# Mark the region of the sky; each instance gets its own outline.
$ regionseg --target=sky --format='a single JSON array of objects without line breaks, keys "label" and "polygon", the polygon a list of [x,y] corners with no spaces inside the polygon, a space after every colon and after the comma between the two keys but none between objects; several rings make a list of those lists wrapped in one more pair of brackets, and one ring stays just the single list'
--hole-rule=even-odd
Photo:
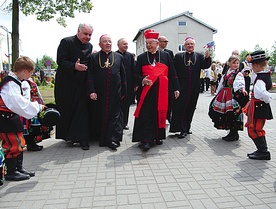
[{"label": "sky", "polygon": [[[225,1],[221,0],[195,0],[191,1],[185,0],[141,0],[137,1],[129,0],[91,0],[94,6],[91,12],[86,14],[75,13],[75,19],[67,18],[67,27],[60,26],[55,19],[45,22],[38,21],[35,16],[26,16],[21,13],[20,18],[19,31],[21,48],[20,55],[30,56],[33,60],[40,59],[46,54],[56,60],[56,53],[60,40],[65,37],[75,35],[79,24],[84,22],[89,23],[93,26],[94,30],[91,40],[95,50],[99,51],[99,37],[103,34],[108,34],[112,37],[113,44],[112,51],[117,50],[117,40],[123,37],[127,39],[129,44],[129,51],[135,53],[136,48],[133,40],[135,36],[141,28],[186,11],[193,13],[193,17],[201,21],[214,28],[218,31],[213,37],[215,44],[215,59],[224,62],[228,59],[233,50],[242,50],[253,51],[256,44],[265,49],[271,50],[276,40],[275,20],[276,20],[274,1],[268,0],[259,1],[255,0],[248,1],[238,0]],[[0,11],[0,25],[5,26],[10,32],[12,25],[12,19],[10,14]],[[2,55],[7,50],[7,44],[2,44]],[[0,5],[4,0],[0,0]],[[2,59],[7,58],[3,55]]]}]

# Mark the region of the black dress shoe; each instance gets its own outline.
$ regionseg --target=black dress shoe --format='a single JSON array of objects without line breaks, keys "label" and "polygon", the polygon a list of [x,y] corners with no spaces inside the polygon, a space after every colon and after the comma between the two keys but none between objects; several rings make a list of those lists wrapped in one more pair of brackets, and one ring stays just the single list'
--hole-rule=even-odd
[{"label": "black dress shoe", "polygon": [[224,138],[225,141],[237,141],[239,139],[239,135],[231,135],[228,137]]},{"label": "black dress shoe", "polygon": [[19,172],[23,174],[29,175],[30,177],[34,177],[35,176],[35,172],[32,172],[28,171],[23,167],[19,169],[16,170]]},{"label": "black dress shoe", "polygon": [[108,145],[104,142],[100,142],[99,145],[100,147],[104,147]]},{"label": "black dress shoe", "polygon": [[35,144],[33,145],[27,145],[27,150],[30,151],[41,151],[43,148],[43,146],[40,146]]},{"label": "black dress shoe", "polygon": [[163,140],[158,140],[154,142],[156,143],[154,144],[158,145],[162,145],[163,144]]},{"label": "black dress shoe", "polygon": [[146,142],[147,143],[143,143],[141,147],[144,152],[148,151],[151,147],[150,143]]},{"label": "black dress shoe", "polygon": [[114,141],[114,144],[115,142],[118,146],[119,148],[120,144],[120,141]]},{"label": "black dress shoe", "polygon": [[252,153],[247,155],[250,159],[259,160],[270,160],[271,158],[270,152],[269,151],[263,152],[256,151]]},{"label": "black dress shoe", "polygon": [[21,173],[17,171],[13,171],[11,172],[7,172],[7,174],[5,176],[5,180],[10,181],[17,181],[26,180],[30,179],[30,176],[27,174]]},{"label": "black dress shoe", "polygon": [[178,136],[178,138],[185,138],[187,135],[187,133],[185,132],[181,132]]},{"label": "black dress shoe", "polygon": [[115,142],[112,142],[107,145],[110,149],[115,150],[117,150],[118,146],[119,147]]},{"label": "black dress shoe", "polygon": [[124,130],[129,130],[129,127],[126,125],[124,128]]},{"label": "black dress shoe", "polygon": [[82,150],[89,150],[89,144],[86,142],[81,142],[80,145]]}]

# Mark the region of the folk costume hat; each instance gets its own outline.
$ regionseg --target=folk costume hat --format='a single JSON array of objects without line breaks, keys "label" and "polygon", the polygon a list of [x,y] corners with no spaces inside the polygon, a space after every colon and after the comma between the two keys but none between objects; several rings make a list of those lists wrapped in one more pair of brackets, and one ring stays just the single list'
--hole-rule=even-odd
[{"label": "folk costume hat", "polygon": [[145,31],[144,34],[145,38],[148,39],[158,39],[159,35],[159,33],[154,31],[154,30],[149,29]]},{"label": "folk costume hat", "polygon": [[39,113],[38,116],[39,122],[40,120],[41,125],[49,127],[56,125],[59,123],[60,119],[61,116],[59,111],[57,105],[53,104],[46,104],[47,108]]},{"label": "folk costume hat", "polygon": [[267,57],[265,53],[265,51],[259,50],[257,50],[250,54],[251,58],[250,63],[257,63],[261,62],[265,60],[269,60],[270,58],[271,57]]}]

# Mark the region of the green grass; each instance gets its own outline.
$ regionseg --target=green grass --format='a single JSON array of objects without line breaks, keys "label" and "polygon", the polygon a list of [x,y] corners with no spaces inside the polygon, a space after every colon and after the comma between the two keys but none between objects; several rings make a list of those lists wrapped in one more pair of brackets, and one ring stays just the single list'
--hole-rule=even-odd
[{"label": "green grass", "polygon": [[55,103],[54,94],[54,87],[46,86],[38,86],[40,92],[45,103],[46,104],[51,103]]}]

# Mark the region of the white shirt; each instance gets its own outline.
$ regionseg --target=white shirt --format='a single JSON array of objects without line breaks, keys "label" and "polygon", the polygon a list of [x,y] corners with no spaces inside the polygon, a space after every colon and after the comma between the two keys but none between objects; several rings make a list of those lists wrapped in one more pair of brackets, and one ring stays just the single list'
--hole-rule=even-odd
[{"label": "white shirt", "polygon": [[[35,116],[42,110],[42,106],[37,103],[39,102],[32,102],[21,95],[21,89],[19,85],[14,82],[9,82],[3,86],[0,93],[1,97],[3,101],[7,107],[9,109],[13,112],[25,118],[29,119]],[[8,74],[21,82],[16,76],[14,73]]]},{"label": "white shirt", "polygon": [[[235,92],[243,88],[245,88],[245,82],[243,74],[240,71],[236,76],[234,80],[233,85],[234,92]],[[216,92],[218,93],[224,86],[223,87],[224,76],[228,75],[229,74],[234,71],[236,70],[230,70],[230,68],[227,72],[221,79]]]},{"label": "white shirt", "polygon": [[[266,86],[265,82],[259,79],[258,79],[254,85],[253,89],[254,95],[255,98],[263,101],[266,103],[267,103],[271,102],[272,98],[271,94],[266,90]],[[253,83],[254,83],[257,76],[257,75],[253,70],[252,74],[252,78],[254,79],[252,79]],[[259,73],[264,72],[269,72],[266,70],[262,71]]]}]

